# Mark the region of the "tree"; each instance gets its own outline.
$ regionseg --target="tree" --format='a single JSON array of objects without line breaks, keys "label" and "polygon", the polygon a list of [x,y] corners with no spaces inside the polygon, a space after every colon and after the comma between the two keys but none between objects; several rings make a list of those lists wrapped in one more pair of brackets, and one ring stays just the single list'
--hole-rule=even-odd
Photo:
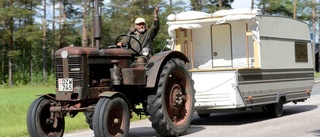
[{"label": "tree", "polygon": [[3,25],[2,29],[5,35],[3,37],[3,45],[8,45],[7,53],[8,61],[8,84],[9,86],[13,86],[13,63],[14,59],[17,59],[21,52],[20,53],[19,47],[15,47],[14,34],[15,30],[23,25],[21,25],[21,20],[25,17],[29,15],[33,14],[33,12],[27,9],[23,8],[25,5],[24,1],[5,0],[1,0],[0,2],[2,6],[2,10],[0,10],[1,21]]},{"label": "tree", "polygon": [[[40,30],[40,26],[38,24],[34,24],[34,20],[35,12],[36,7],[41,4],[41,1],[26,0],[21,2],[21,4],[17,3],[18,6],[24,9],[24,11],[20,11],[26,13],[20,17],[16,18],[19,22],[15,22],[16,26],[14,32],[14,38],[15,43],[16,53],[20,53],[14,56],[15,60],[16,63],[14,65],[17,69],[14,76],[15,81],[17,81],[22,84],[26,83],[31,82],[32,78],[32,70],[33,64],[32,66],[33,52],[32,53],[34,46],[33,48],[34,41],[40,40],[44,40],[38,38],[43,38],[40,33],[42,31],[38,31],[36,30]],[[34,34],[32,33],[40,34],[40,35],[35,36],[31,36]],[[23,24],[21,24],[19,20],[23,20]],[[17,56],[21,54],[23,56]],[[25,63],[25,62],[29,62],[30,63]],[[29,76],[27,75],[29,72]],[[20,75],[23,74],[22,76]]]},{"label": "tree", "polygon": [[293,17],[293,5],[292,0],[260,0],[259,4],[258,2],[258,7],[261,9],[262,15],[278,15],[290,17]]},{"label": "tree", "polygon": [[191,8],[193,10],[197,11],[210,12],[208,13],[214,12],[221,9],[231,9],[231,3],[235,0],[190,0]]},{"label": "tree", "polygon": [[202,11],[204,8],[206,4],[207,6],[207,1],[205,0],[190,0],[191,10],[198,11]]},{"label": "tree", "polygon": [[[14,5],[14,1],[12,0],[8,1],[1,1],[3,6],[3,10],[0,11],[2,11],[0,14],[2,18],[3,23],[3,27],[4,31],[6,34],[4,38],[4,39],[8,39],[3,43],[7,43],[8,45],[8,50],[7,48],[8,54],[7,53],[8,58],[8,80],[9,86],[11,86],[13,85],[12,72],[12,52],[11,52],[13,49],[13,30],[14,24],[13,26],[14,20],[14,16],[15,16],[14,12],[15,10],[13,9]],[[6,13],[8,14],[5,14]]]},{"label": "tree", "polygon": [[315,1],[307,0],[281,0],[260,0],[260,3],[259,1],[258,6],[261,10],[263,15],[269,15],[284,16],[298,19],[299,20],[309,23],[309,26],[315,26],[313,25],[316,21],[315,19],[316,13],[315,15],[316,11],[315,10],[317,5]]},{"label": "tree", "polygon": [[56,0],[52,0],[52,35],[51,50],[51,70],[54,70],[54,63],[55,65],[54,58],[54,52],[56,48],[55,37],[56,39],[55,34],[56,36],[55,31],[56,27],[55,29],[56,19],[55,12],[56,12],[55,8],[56,4]]},{"label": "tree", "polygon": [[88,8],[89,0],[84,0],[83,3],[83,19],[82,23],[83,21],[82,26],[82,46],[87,46],[88,43],[87,42],[88,37],[87,36],[87,30],[88,32],[87,27],[88,27],[87,24],[87,20],[88,22],[87,18],[88,12]]},{"label": "tree", "polygon": [[80,31],[75,29],[75,26],[79,21],[82,15],[80,11],[79,12],[80,7],[74,5],[80,4],[81,0],[70,1],[64,0],[60,0],[59,8],[60,12],[59,19],[59,37],[58,48],[60,48],[71,45],[81,45],[81,38],[79,34]]},{"label": "tree", "polygon": [[43,13],[43,29],[42,27],[43,31],[43,60],[42,64],[43,64],[42,68],[43,72],[42,75],[43,73],[43,81],[46,81],[47,77],[46,74],[47,76],[46,67],[46,51],[47,47],[46,43],[47,44],[46,38],[47,34],[46,36],[47,31],[45,30],[47,30],[46,26],[47,26],[46,16],[46,12],[47,8],[46,7],[47,3],[46,0],[43,0],[43,8],[44,6]]}]

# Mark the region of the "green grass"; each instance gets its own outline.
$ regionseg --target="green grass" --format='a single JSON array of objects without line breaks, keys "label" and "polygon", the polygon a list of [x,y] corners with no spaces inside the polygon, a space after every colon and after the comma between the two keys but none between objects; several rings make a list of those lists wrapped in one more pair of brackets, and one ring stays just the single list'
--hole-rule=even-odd
[{"label": "green grass", "polygon": [[320,77],[320,73],[316,72],[315,71],[314,76],[315,78],[319,78]]},{"label": "green grass", "polygon": [[[0,137],[18,137],[29,136],[28,134],[26,122],[26,117],[28,109],[33,100],[34,100],[39,96],[35,96],[50,93],[54,93],[54,86],[44,87],[46,86],[22,86],[20,87],[9,88],[3,87],[0,88],[0,111],[1,109],[0,116]],[[73,118],[67,117],[65,119],[65,132],[71,132],[77,130],[85,129],[89,129],[88,125],[85,121],[85,117],[82,112],[80,113]],[[136,114],[130,121],[135,121],[141,119]],[[146,119],[146,116],[143,116],[142,119]]]}]

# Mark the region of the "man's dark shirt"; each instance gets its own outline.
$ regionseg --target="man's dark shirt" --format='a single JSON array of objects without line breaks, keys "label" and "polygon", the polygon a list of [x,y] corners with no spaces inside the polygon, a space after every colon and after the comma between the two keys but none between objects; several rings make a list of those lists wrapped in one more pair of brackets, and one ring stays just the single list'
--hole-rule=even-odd
[{"label": "man's dark shirt", "polygon": [[[147,47],[149,48],[152,53],[153,53],[153,40],[156,36],[160,28],[159,23],[159,18],[158,20],[154,20],[152,26],[144,32],[139,35],[138,34],[137,30],[131,31],[128,35],[132,36],[139,40],[139,41],[141,44],[142,48]],[[133,39],[132,40],[131,38],[130,43],[133,49],[137,50],[135,51],[140,51],[140,48],[138,43]],[[129,39],[128,37],[125,37],[120,41],[124,44],[128,43]]]}]

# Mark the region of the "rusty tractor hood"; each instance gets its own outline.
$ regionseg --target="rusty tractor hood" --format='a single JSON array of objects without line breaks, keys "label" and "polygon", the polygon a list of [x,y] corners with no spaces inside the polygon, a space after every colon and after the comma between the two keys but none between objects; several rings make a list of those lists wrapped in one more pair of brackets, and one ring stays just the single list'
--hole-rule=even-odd
[{"label": "rusty tractor hood", "polygon": [[65,47],[56,51],[55,54],[56,57],[59,56],[61,57],[61,54],[65,54],[65,52],[67,52],[67,56],[78,55],[98,56],[123,56],[121,57],[131,56],[132,53],[128,50],[120,48],[101,49],[100,50],[96,48],[90,47]]}]

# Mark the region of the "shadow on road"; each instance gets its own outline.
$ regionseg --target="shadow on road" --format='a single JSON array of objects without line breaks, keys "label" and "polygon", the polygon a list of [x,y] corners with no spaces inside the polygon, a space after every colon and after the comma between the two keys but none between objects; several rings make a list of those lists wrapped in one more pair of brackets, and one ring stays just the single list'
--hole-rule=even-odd
[{"label": "shadow on road", "polygon": [[[209,118],[200,118],[196,115],[195,115],[193,120],[190,125],[239,125],[251,123],[258,122],[270,119],[272,118],[268,115],[264,113],[256,111],[244,111],[242,112],[237,112],[219,113],[211,114]],[[290,105],[288,106],[284,106],[283,117],[296,114],[305,112],[310,111],[317,108],[319,106],[315,105]]]},{"label": "shadow on road", "polygon": [[284,106],[284,110],[283,114],[284,116],[289,115],[291,115],[305,112],[313,110],[319,107],[316,105],[287,105],[289,106]]},{"label": "shadow on road", "polygon": [[[204,125],[214,125],[218,126],[225,125],[239,125],[251,123],[258,122],[270,119],[272,118],[268,115],[264,113],[256,111],[243,111],[241,112],[219,113],[215,114],[211,114],[209,118],[199,118],[196,113],[194,114],[193,119],[189,128],[188,129],[186,134],[190,135],[193,133],[200,132],[200,131],[205,129]],[[152,127],[146,126],[147,127],[142,127],[130,128],[129,135],[127,136],[132,137],[161,137]],[[315,105],[285,105],[284,108],[283,117],[305,112],[310,111],[317,108],[319,106]],[[320,136],[320,130],[316,130],[318,131],[312,131],[315,135]]]},{"label": "shadow on road", "polygon": [[155,130],[151,127],[138,127],[136,128],[130,128],[128,136],[131,137],[162,137],[158,134],[157,134]]},{"label": "shadow on road", "polygon": [[315,136],[316,136],[320,137],[320,129],[318,130],[313,131],[309,132],[311,133]]},{"label": "shadow on road", "polygon": [[[130,130],[128,136],[131,137],[162,137],[158,134],[157,134],[155,130],[151,127],[140,127],[136,128],[130,128]],[[187,129],[187,133],[185,134],[191,134],[197,132],[198,132],[204,129],[203,127],[199,126],[193,126],[195,125],[191,126]]]}]

